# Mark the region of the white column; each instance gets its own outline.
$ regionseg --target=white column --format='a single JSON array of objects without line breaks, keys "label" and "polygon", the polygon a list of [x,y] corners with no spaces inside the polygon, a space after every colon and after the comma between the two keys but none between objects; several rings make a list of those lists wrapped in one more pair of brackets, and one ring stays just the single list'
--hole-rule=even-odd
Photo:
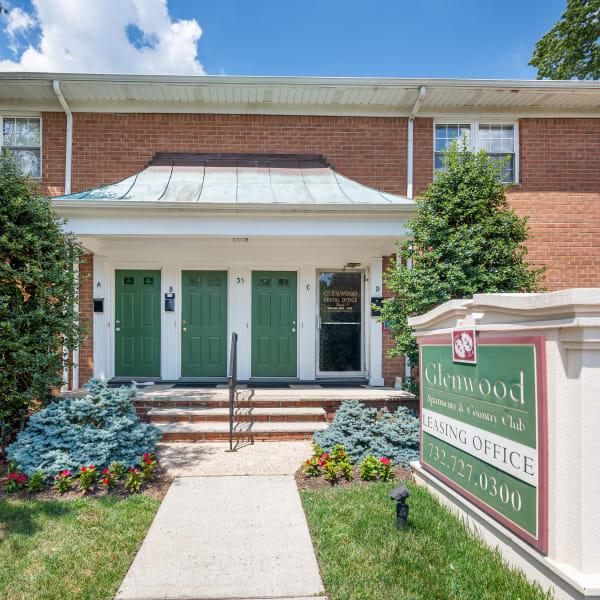
[{"label": "white column", "polygon": [[104,299],[104,313],[93,313],[92,328],[93,326],[93,353],[94,377],[108,378],[107,367],[107,341],[108,329],[107,324],[109,320],[108,312],[110,304],[108,300],[107,288],[106,284],[107,270],[106,261],[105,257],[94,254],[93,259],[93,276],[92,284],[93,290],[92,294],[93,298]]},{"label": "white column", "polygon": [[[181,293],[180,272],[176,265],[169,264],[162,267],[161,272],[161,294],[159,299],[161,315],[161,376],[163,380],[175,380],[179,379],[181,372],[181,299]],[[170,312],[164,311],[164,303],[165,293],[175,293],[175,311]]]},{"label": "white column", "polygon": [[297,310],[297,330],[299,367],[298,372],[299,379],[313,381],[316,377],[316,354],[317,332],[316,324],[317,296],[316,269],[312,267],[302,267],[298,271]]},{"label": "white column", "polygon": [[236,267],[229,270],[228,289],[228,356],[229,356],[231,333],[235,331],[238,335],[238,379],[243,380],[249,379],[251,375],[251,294],[252,287],[251,276],[251,269],[247,267]]},{"label": "white column", "polygon": [[366,293],[368,294],[367,305],[365,311],[365,326],[369,328],[368,360],[367,364],[369,371],[369,386],[384,386],[384,381],[382,371],[382,357],[383,339],[382,324],[378,322],[378,318],[371,315],[370,301],[371,297],[382,297],[383,291],[382,266],[382,257],[377,257],[370,260],[370,272],[369,281],[366,287]]}]

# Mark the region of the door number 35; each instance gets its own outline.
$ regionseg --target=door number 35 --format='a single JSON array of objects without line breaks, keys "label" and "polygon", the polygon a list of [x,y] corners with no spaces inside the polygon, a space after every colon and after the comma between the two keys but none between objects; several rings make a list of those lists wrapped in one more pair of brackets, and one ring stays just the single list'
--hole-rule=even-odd
[{"label": "door number 35", "polygon": [[243,277],[237,277],[236,279],[236,283],[239,284],[244,284],[245,282],[245,278]]}]

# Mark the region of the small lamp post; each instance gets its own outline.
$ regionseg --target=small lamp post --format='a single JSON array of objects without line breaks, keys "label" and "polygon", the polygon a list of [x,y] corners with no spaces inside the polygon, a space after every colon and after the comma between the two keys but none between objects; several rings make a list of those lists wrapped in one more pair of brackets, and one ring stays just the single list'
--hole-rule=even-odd
[{"label": "small lamp post", "polygon": [[405,502],[410,495],[406,485],[403,483],[396,485],[389,494],[390,498],[397,503],[396,506],[396,520],[397,528],[402,530],[406,529],[407,522],[409,511],[409,507]]}]

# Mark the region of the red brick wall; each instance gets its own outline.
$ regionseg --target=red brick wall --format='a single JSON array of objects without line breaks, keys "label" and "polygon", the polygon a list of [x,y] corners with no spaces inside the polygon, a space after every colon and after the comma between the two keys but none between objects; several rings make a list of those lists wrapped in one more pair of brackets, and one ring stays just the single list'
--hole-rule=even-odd
[{"label": "red brick wall", "polygon": [[92,328],[93,316],[93,254],[86,254],[79,266],[80,288],[79,308],[80,318],[80,323],[87,327],[86,336],[79,349],[79,387],[87,382],[89,378],[93,377],[93,332]]},{"label": "red brick wall", "polygon": [[[72,192],[112,183],[140,171],[156,151],[322,153],[338,171],[367,185],[392,193],[404,195],[406,191],[406,157],[407,118],[369,117],[331,117],[256,115],[173,114],[128,114],[74,113],[73,118],[73,161]],[[60,193],[64,179],[64,118],[57,113],[43,113],[44,159],[53,161],[47,167],[44,163],[43,184],[52,194]]]}]

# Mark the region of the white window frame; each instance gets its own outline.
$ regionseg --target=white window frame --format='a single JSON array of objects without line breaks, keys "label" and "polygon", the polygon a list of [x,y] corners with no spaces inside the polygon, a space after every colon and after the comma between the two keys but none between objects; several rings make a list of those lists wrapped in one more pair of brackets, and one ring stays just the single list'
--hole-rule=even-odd
[{"label": "white window frame", "polygon": [[43,150],[42,146],[43,142],[43,120],[41,114],[19,114],[5,113],[0,115],[0,156],[5,147],[3,143],[4,131],[4,119],[24,118],[33,119],[38,119],[40,124],[40,172],[39,176],[33,176],[30,178],[37,180],[41,180],[43,176]]},{"label": "white window frame", "polygon": [[513,181],[508,185],[518,185],[520,181],[519,156],[519,135],[518,120],[492,118],[488,119],[482,118],[477,119],[467,118],[457,118],[453,117],[448,119],[434,119],[433,124],[433,158],[432,156],[434,174],[436,170],[435,165],[435,158],[436,154],[435,145],[435,140],[436,126],[441,125],[468,125],[471,127],[470,144],[470,149],[476,152],[479,147],[479,125],[505,125],[513,127],[514,150],[514,158]]}]

